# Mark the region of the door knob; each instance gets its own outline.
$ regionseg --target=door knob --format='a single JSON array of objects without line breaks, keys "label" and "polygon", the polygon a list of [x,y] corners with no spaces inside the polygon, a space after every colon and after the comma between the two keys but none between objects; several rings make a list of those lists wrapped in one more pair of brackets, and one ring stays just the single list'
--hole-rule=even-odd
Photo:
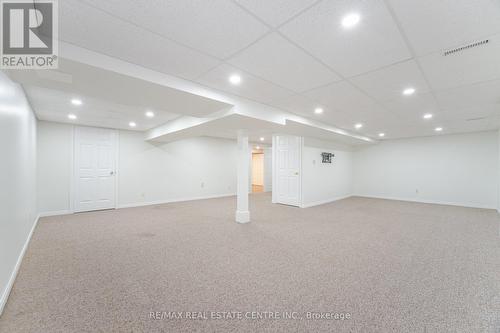
[{"label": "door knob", "polygon": [[296,172],[293,174],[298,175],[299,175],[299,172]]},{"label": "door knob", "polygon": [[114,175],[114,171],[110,171],[110,175]]}]

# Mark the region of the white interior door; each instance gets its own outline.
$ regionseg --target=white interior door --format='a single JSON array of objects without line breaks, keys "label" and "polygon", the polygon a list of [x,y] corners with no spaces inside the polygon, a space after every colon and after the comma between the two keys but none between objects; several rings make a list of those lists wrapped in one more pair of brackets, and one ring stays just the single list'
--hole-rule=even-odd
[{"label": "white interior door", "polygon": [[117,136],[116,131],[108,129],[85,127],[75,127],[75,157],[74,161],[75,171],[74,211],[77,212],[97,210],[115,208],[115,187]]},{"label": "white interior door", "polygon": [[301,152],[302,138],[295,136],[285,136],[280,135],[275,138],[275,157],[276,187],[278,188],[272,190],[276,192],[276,202],[289,205],[300,206],[301,192]]}]

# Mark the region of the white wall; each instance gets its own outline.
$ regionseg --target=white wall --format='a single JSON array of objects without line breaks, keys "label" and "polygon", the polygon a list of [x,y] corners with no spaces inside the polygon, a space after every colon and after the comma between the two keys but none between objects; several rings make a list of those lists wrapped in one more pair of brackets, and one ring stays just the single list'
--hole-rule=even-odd
[{"label": "white wall", "polygon": [[[443,135],[430,137],[382,141],[378,144],[359,148],[354,151],[349,147],[306,138],[302,155],[303,166],[302,177],[302,205],[306,207],[353,195],[393,199],[496,209],[500,206],[499,186],[500,180],[500,148],[498,131],[453,135]],[[332,164],[321,164],[321,155],[323,151],[335,153]]]},{"label": "white wall", "polygon": [[[119,131],[119,158],[117,172],[118,189],[116,206],[121,207],[234,194],[236,190],[236,141],[212,138],[194,138],[163,144],[144,142],[143,133],[129,131]],[[39,125],[38,160],[40,164],[38,172],[39,179],[38,197],[39,211],[43,214],[70,212],[70,190],[72,167],[73,126],[41,121]]]},{"label": "white wall", "polygon": [[440,136],[384,141],[377,145],[367,147],[355,152],[354,175],[354,191],[356,195],[435,203],[439,203],[488,208],[497,208],[497,198],[499,170],[498,134],[496,131],[465,134]]},{"label": "white wall", "polygon": [[[353,157],[349,147],[338,144],[329,143],[307,138],[305,138],[302,154],[302,207],[308,207],[333,201],[347,197],[352,194],[352,179]],[[336,154],[331,164],[326,163],[322,163],[321,152],[328,152]]]},{"label": "white wall", "polygon": [[10,80],[4,73],[0,71],[0,150],[1,154],[0,169],[0,312],[1,314],[11,288],[27,243],[29,239],[37,218],[36,205],[36,131],[37,121],[21,87]]},{"label": "white wall", "polygon": [[72,171],[73,145],[73,126],[70,125],[40,121],[38,127],[38,151],[37,155],[38,165],[37,176],[38,190],[38,207],[40,213],[60,214],[69,213],[70,209],[70,188]]},{"label": "white wall", "polygon": [[119,194],[118,201],[120,206],[133,205],[144,202],[157,202],[183,200],[221,195],[236,194],[236,141],[204,137],[188,139],[165,144],[152,144],[144,141],[142,133],[127,131],[120,131],[119,139],[120,153],[118,176],[119,180]]}]

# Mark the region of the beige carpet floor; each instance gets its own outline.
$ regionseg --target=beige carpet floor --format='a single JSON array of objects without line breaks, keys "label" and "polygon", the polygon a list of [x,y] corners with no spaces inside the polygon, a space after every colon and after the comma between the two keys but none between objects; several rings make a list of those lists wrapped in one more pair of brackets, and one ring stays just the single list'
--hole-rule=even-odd
[{"label": "beige carpet floor", "polygon": [[[251,198],[252,223],[241,225],[234,223],[235,197],[43,218],[36,229],[0,323],[0,332],[209,332],[215,331],[284,332],[500,332],[500,253],[499,220],[497,211],[362,198],[351,198],[313,208],[303,209],[271,204],[269,194],[253,194]],[[198,311],[208,319],[187,319],[149,318],[151,312]],[[307,319],[307,312],[351,315],[349,319]],[[249,311],[265,317],[267,312],[292,315],[294,319],[250,319]],[[243,319],[212,319],[211,310],[222,316],[228,311],[239,311]]]}]

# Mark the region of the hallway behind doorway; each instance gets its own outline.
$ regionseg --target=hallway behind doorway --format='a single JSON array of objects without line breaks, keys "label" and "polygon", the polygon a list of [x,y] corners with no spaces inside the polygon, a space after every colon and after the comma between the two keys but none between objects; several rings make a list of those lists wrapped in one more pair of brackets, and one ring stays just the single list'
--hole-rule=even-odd
[{"label": "hallway behind doorway", "polygon": [[262,150],[254,149],[252,152],[252,192],[257,193],[264,192],[264,154]]}]

